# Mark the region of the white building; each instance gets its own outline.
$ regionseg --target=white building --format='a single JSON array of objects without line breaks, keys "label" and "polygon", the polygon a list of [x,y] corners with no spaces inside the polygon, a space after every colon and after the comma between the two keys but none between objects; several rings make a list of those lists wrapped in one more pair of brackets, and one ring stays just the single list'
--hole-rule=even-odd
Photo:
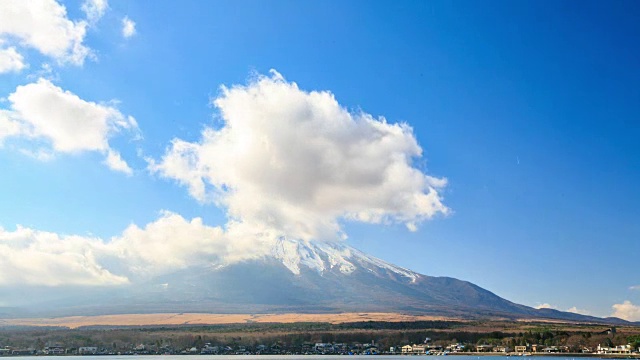
[{"label": "white building", "polygon": [[597,350],[597,354],[631,354],[632,350],[631,345],[623,345],[612,347],[604,347],[600,345],[598,345]]}]

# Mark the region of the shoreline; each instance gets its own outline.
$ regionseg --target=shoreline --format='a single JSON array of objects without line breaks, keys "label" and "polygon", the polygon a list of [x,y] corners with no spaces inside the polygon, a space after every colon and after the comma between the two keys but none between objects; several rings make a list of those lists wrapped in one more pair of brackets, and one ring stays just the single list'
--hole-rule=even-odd
[{"label": "shoreline", "polygon": [[515,353],[477,352],[460,352],[458,353],[450,353],[446,355],[439,354],[435,355],[427,354],[410,354],[392,353],[372,354],[368,355],[360,354],[356,355],[336,354],[235,354],[231,353],[217,354],[146,354],[142,353],[76,354],[22,354],[0,355],[0,358],[25,357],[116,357],[139,356],[149,356],[166,357],[170,356],[179,357],[223,357],[228,356],[261,357],[269,358],[272,357],[299,357],[304,356],[323,357],[356,356],[409,357],[454,357],[458,356],[465,357],[473,356],[482,357],[535,357],[558,358],[591,358],[614,359],[640,359],[640,353],[626,354],[606,354],[584,353],[526,353],[527,355]]},{"label": "shoreline", "polygon": [[[640,359],[640,354],[607,354],[585,353],[527,353],[524,356],[518,353],[506,353],[484,352],[463,352],[461,353],[450,354],[446,356],[490,356],[513,357],[562,357],[566,358],[569,357],[573,358],[578,357],[600,358],[613,359]],[[433,355],[425,355],[428,356],[435,356]]]},{"label": "shoreline", "polygon": [[[512,354],[506,355],[503,353],[488,353],[484,352],[480,353],[469,352],[446,355],[406,354],[379,354],[365,355],[361,354],[357,355],[331,354],[289,354],[285,355],[269,354],[172,354],[170,355],[164,354],[67,354],[13,355],[1,355],[0,358],[46,357],[110,357],[117,358],[133,356],[164,357],[187,357],[191,358],[196,357],[222,358],[227,357],[258,358],[291,358],[306,357],[323,358],[346,357],[369,357],[373,356],[386,357],[434,357],[438,358],[445,357],[454,357],[458,356],[463,357],[471,356],[500,357],[520,357],[523,355]],[[640,359],[640,354],[601,354],[579,353],[537,353],[534,355],[527,355],[524,357],[534,357],[563,358],[563,359],[580,357],[581,358],[624,359]]]}]

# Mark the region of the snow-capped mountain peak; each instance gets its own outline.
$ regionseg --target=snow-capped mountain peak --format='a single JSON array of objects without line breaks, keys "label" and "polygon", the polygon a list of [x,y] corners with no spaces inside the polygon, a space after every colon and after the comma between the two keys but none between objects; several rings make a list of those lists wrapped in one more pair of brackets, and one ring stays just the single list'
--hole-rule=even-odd
[{"label": "snow-capped mountain peak", "polygon": [[409,279],[411,282],[415,282],[421,275],[404,268],[391,264],[362,252],[343,243],[333,242],[318,242],[295,240],[282,237],[278,240],[272,249],[271,255],[278,260],[294,274],[300,275],[302,266],[322,274],[327,271],[338,271],[343,274],[347,275],[352,273],[358,268],[371,272],[388,271]]}]

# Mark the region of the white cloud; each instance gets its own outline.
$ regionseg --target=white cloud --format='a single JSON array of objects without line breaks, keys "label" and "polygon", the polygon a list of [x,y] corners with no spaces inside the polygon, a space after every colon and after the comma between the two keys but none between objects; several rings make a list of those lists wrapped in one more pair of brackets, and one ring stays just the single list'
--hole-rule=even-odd
[{"label": "white cloud", "polygon": [[[195,265],[222,265],[263,256],[266,250],[256,245],[259,241],[251,234],[251,241],[242,241],[243,229],[231,224],[227,230],[205,225],[199,217],[189,221],[174,213],[164,211],[157,220],[142,227],[131,225],[120,235],[107,240],[98,238],[74,235],[65,236],[18,226],[14,232],[0,228],[0,285],[36,285],[55,286],[66,285],[107,286],[131,283],[140,278],[146,278]],[[264,245],[269,246],[270,242],[265,240]]]},{"label": "white cloud", "polygon": [[112,239],[109,246],[113,248],[118,257],[124,260],[132,273],[136,275],[153,275],[202,264],[227,264],[253,258],[257,258],[265,255],[267,246],[272,245],[271,239],[265,239],[260,247],[260,234],[251,234],[251,239],[241,237],[243,229],[231,224],[226,230],[220,227],[213,227],[203,224],[202,218],[195,218],[189,221],[177,214],[170,212],[164,212],[159,219],[141,228],[136,225],[129,226],[119,237]]},{"label": "white cloud", "polygon": [[43,285],[48,286],[71,285],[116,285],[128,283],[127,278],[113,274],[101,267],[97,262],[95,256],[105,245],[96,239],[74,236],[60,236],[54,233],[38,231],[18,226],[16,230],[12,232],[0,228],[0,281],[0,285]]},{"label": "white cloud", "polygon": [[0,74],[4,73],[13,72],[19,72],[27,66],[24,62],[23,56],[17,52],[15,47],[9,47],[5,49],[0,49]]},{"label": "white cloud", "polygon": [[584,309],[580,309],[575,306],[571,307],[572,308],[567,309],[567,312],[569,312],[584,315],[591,315],[589,311]]},{"label": "white cloud", "polygon": [[612,307],[614,311],[611,316],[616,317],[630,321],[640,321],[640,306],[634,304],[627,300],[620,304],[614,304]]},{"label": "white cloud", "polygon": [[125,161],[121,157],[119,153],[111,149],[107,151],[107,156],[105,160],[106,165],[113,170],[122,172],[128,175],[131,175],[133,171]]},{"label": "white cloud", "polygon": [[534,307],[537,309],[556,309],[557,311],[557,306],[549,304],[550,303],[544,303],[540,304],[538,304],[538,305]]},{"label": "white cloud", "polygon": [[188,221],[179,215],[165,211],[158,220],[141,228],[136,225],[129,226],[120,237],[113,240],[111,244],[120,258],[125,259],[134,273],[153,274],[172,269],[179,269],[196,264],[204,258],[210,258],[216,261],[216,253],[224,243],[224,232],[222,228],[205,226],[200,218]]},{"label": "white cloud", "polygon": [[442,203],[439,191],[446,185],[446,180],[432,177],[412,166],[412,161],[421,157],[422,151],[408,125],[388,123],[384,118],[375,118],[364,112],[351,113],[340,105],[330,92],[305,92],[294,83],[286,81],[273,70],[271,77],[259,76],[246,86],[223,87],[221,95],[213,102],[220,112],[222,126],[218,129],[207,127],[198,143],[175,139],[160,162],[150,161],[150,169],[164,177],[174,179],[186,186],[193,197],[203,202],[212,201],[227,208],[229,217],[246,224],[258,232],[271,231],[297,239],[334,240],[343,236],[339,223],[340,219],[371,223],[403,222],[411,230],[415,230],[418,223],[449,211]]},{"label": "white cloud", "polygon": [[108,0],[85,0],[81,6],[81,10],[85,13],[88,21],[92,24],[100,20],[106,11],[108,7]]},{"label": "white cloud", "polygon": [[30,81],[38,80],[38,79],[42,78],[46,79],[50,81],[56,81],[60,80],[60,76],[49,63],[42,63],[39,69],[32,71],[28,74],[26,78]]},{"label": "white cloud", "polygon": [[17,42],[20,46],[32,48],[47,56],[54,58],[60,63],[70,63],[78,65],[82,65],[86,57],[91,54],[90,49],[83,44],[87,25],[85,21],[73,21],[67,18],[66,8],[54,0],[32,0],[26,1],[0,0],[0,40]]},{"label": "white cloud", "polygon": [[633,285],[635,286],[631,286],[630,285],[629,290],[635,291],[633,290],[640,290],[640,285]]},{"label": "white cloud", "polygon": [[122,33],[123,37],[128,38],[136,34],[136,23],[132,20],[127,17],[126,17],[122,19]]},{"label": "white cloud", "polygon": [[2,145],[4,138],[19,135],[21,134],[23,130],[21,125],[19,121],[14,118],[13,112],[5,110],[0,109],[0,145]]},{"label": "white cloud", "polygon": [[579,309],[575,306],[572,307],[565,310],[560,309],[558,306],[550,304],[551,303],[542,303],[537,305],[533,308],[538,309],[551,309],[560,311],[564,311],[573,313],[585,315],[589,315],[588,311],[583,309]]},{"label": "white cloud", "polygon": [[22,148],[18,150],[22,154],[43,162],[49,161],[54,159],[55,157],[54,152],[53,154],[50,150],[44,149],[34,149],[36,150]]},{"label": "white cloud", "polygon": [[36,139],[44,139],[50,142],[53,151],[61,153],[76,153],[86,151],[95,151],[106,155],[106,164],[114,170],[130,173],[131,169],[124,163],[119,154],[110,147],[108,141],[113,135],[123,130],[139,132],[135,119],[125,116],[113,106],[86,101],[74,94],[56,86],[48,80],[40,78],[37,82],[17,87],[15,91],[7,97],[11,108],[0,113],[0,138],[15,135]]}]

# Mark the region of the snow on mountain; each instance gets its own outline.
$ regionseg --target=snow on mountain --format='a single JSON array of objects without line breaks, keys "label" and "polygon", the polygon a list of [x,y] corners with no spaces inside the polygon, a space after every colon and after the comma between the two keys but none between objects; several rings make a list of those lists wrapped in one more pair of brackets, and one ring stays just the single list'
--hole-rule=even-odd
[{"label": "snow on mountain", "polygon": [[362,252],[343,243],[327,242],[319,242],[301,241],[284,238],[280,238],[276,243],[272,250],[271,256],[279,260],[294,274],[300,275],[302,265],[321,274],[336,269],[341,273],[347,275],[353,272],[359,267],[371,272],[377,272],[381,269],[392,272],[398,275],[409,279],[412,283],[419,279],[421,275],[407,269],[391,264]]}]

